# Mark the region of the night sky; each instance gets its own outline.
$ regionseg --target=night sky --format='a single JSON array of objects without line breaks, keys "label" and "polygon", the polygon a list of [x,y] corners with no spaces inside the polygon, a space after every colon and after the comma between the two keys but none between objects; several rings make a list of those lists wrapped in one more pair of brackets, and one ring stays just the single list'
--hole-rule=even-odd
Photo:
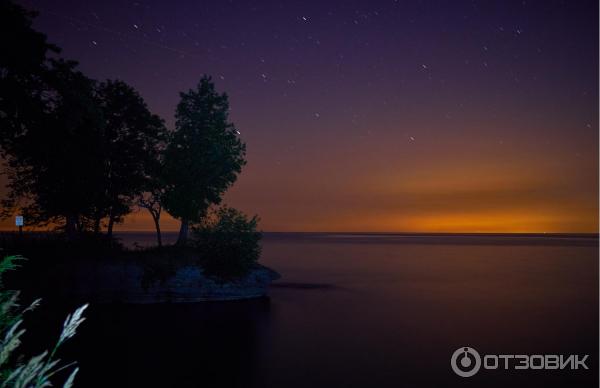
[{"label": "night sky", "polygon": [[[50,41],[63,48],[62,56],[79,61],[83,72],[97,80],[121,78],[139,91],[153,112],[164,118],[171,129],[179,92],[195,86],[202,74],[212,74],[218,89],[230,95],[231,116],[248,148],[248,164],[224,201],[233,206],[261,217],[261,229],[269,231],[544,232],[593,232],[598,230],[598,1],[277,1],[134,1],[30,1],[19,3],[41,12],[33,27],[47,34]],[[154,230],[147,213],[138,213],[128,218],[120,230]],[[162,228],[175,231],[178,223],[165,217]]]}]

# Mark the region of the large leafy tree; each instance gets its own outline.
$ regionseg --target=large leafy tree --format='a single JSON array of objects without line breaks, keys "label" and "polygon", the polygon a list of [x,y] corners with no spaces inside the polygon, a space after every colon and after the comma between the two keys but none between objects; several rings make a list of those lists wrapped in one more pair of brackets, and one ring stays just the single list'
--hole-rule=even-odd
[{"label": "large leafy tree", "polygon": [[245,163],[245,145],[238,137],[239,133],[229,119],[229,104],[227,95],[218,93],[210,77],[204,76],[195,88],[179,95],[181,99],[176,109],[176,128],[169,141],[165,154],[163,171],[166,183],[163,201],[165,209],[173,216],[181,221],[178,244],[186,244],[190,222],[199,222],[211,205],[220,203],[222,195],[235,181]]},{"label": "large leafy tree", "polygon": [[75,63],[52,60],[46,72],[41,90],[43,109],[36,113],[14,120],[18,125],[7,128],[0,140],[6,163],[10,191],[8,199],[4,203],[7,208],[20,207],[29,222],[35,224],[53,223],[63,224],[68,234],[72,237],[77,229],[83,228],[83,221],[92,209],[91,200],[102,187],[102,154],[96,145],[101,141],[103,129],[102,115],[95,102],[94,93],[94,82],[75,69]]},{"label": "large leafy tree", "polygon": [[35,15],[8,1],[0,1],[0,46],[3,54],[0,60],[0,148],[4,163],[3,172],[8,175],[10,193],[3,203],[4,216],[17,206],[24,210],[26,221],[37,224],[47,222],[62,223],[70,234],[81,224],[80,215],[89,211],[88,200],[97,188],[99,157],[94,145],[98,141],[102,126],[101,115],[94,102],[93,91],[94,83],[77,70],[75,62],[48,58],[50,52],[58,53],[57,47],[47,43],[44,35],[31,29],[32,20]]},{"label": "large leafy tree", "polygon": [[98,85],[97,89],[97,96],[105,124],[102,142],[98,146],[102,149],[103,157],[103,190],[100,197],[96,202],[95,229],[99,227],[100,219],[107,217],[108,221],[108,234],[111,235],[114,223],[122,221],[123,217],[130,212],[137,198],[149,188],[159,170],[157,164],[166,140],[167,132],[162,119],[150,112],[146,104],[139,94],[132,87],[121,81],[107,81]]},{"label": "large leafy tree", "polygon": [[[28,11],[10,1],[0,0],[0,58],[0,150],[4,165],[11,162],[18,152],[23,136],[29,128],[41,125],[46,117],[46,103],[44,99],[45,82],[48,72],[48,63],[47,56],[49,52],[57,53],[59,49],[48,43],[45,35],[32,29],[31,25],[36,13]],[[5,217],[12,210],[4,207],[2,212]],[[5,168],[3,172],[8,173]]]}]

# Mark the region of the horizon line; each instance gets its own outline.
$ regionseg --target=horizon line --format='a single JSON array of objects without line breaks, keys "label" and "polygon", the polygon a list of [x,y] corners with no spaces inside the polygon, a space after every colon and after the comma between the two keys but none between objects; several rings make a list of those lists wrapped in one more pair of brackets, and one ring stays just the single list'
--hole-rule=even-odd
[{"label": "horizon line", "polygon": [[[589,237],[591,236],[600,237],[600,231],[588,232],[575,231],[563,232],[542,232],[538,231],[526,232],[502,232],[498,231],[482,232],[464,231],[466,232],[448,232],[440,231],[436,232],[420,231],[259,231],[262,233],[319,234],[348,234],[392,235],[410,235],[414,236],[421,235],[507,235],[535,235],[542,236],[565,235],[577,235]],[[156,234],[155,230],[115,230],[112,234],[127,233],[143,233]],[[24,230],[23,233],[53,233],[56,231],[46,230]],[[17,229],[0,229],[0,233],[18,233]],[[180,231],[174,230],[168,230],[160,232],[163,234],[170,233],[177,233]]]}]

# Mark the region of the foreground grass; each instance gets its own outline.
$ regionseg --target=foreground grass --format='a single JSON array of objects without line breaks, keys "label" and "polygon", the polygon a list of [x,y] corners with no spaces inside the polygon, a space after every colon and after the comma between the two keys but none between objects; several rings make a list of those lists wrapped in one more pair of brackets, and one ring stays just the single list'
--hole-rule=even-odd
[{"label": "foreground grass", "polygon": [[61,360],[56,357],[58,351],[62,345],[76,334],[78,328],[85,319],[82,314],[88,306],[87,304],[80,307],[67,317],[64,322],[62,331],[54,347],[50,351],[46,351],[23,362],[23,356],[18,354],[18,350],[26,330],[22,328],[24,315],[39,305],[40,299],[35,300],[26,308],[21,310],[19,304],[19,292],[4,289],[2,281],[3,274],[18,267],[17,261],[25,260],[20,256],[6,256],[0,263],[0,388],[39,388],[51,386],[56,374],[67,369],[72,369],[62,387],[72,387],[78,370],[75,362],[61,365]]}]

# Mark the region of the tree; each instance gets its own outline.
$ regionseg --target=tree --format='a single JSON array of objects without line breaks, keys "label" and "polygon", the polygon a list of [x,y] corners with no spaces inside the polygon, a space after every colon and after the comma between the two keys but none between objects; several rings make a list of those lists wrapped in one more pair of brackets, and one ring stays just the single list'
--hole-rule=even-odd
[{"label": "tree", "polygon": [[30,223],[62,223],[70,237],[82,223],[80,216],[89,211],[89,198],[93,197],[100,172],[101,159],[94,145],[99,141],[102,128],[101,114],[95,105],[93,95],[94,82],[76,70],[76,63],[47,57],[49,52],[58,53],[58,48],[46,42],[46,36],[31,29],[32,18],[36,15],[6,1],[1,1],[0,6],[0,25],[3,30],[0,39],[3,55],[0,61],[0,148],[4,163],[4,171],[8,176],[9,196],[3,201],[5,217],[13,208],[20,207]]},{"label": "tree", "polygon": [[102,150],[103,158],[103,189],[98,198],[95,210],[95,229],[99,227],[100,219],[104,217],[108,217],[108,236],[112,235],[114,223],[122,221],[123,217],[130,212],[136,198],[140,197],[144,191],[148,190],[149,183],[159,171],[156,165],[166,140],[167,132],[162,119],[151,113],[141,96],[131,87],[122,81],[107,81],[98,85],[96,92],[99,106],[103,116],[105,128],[103,134],[103,139],[99,146]]},{"label": "tree", "polygon": [[190,222],[198,222],[206,213],[210,205],[220,203],[222,195],[235,181],[245,163],[245,145],[238,137],[239,133],[229,119],[229,106],[227,94],[218,94],[210,77],[203,76],[196,88],[180,94],[181,99],[176,109],[176,128],[170,137],[165,153],[164,172],[165,180],[164,207],[172,216],[182,220],[177,244],[184,245],[187,241],[188,231]]},{"label": "tree", "polygon": [[163,207],[164,187],[163,162],[164,162],[164,149],[161,149],[162,152],[158,153],[156,158],[149,159],[146,165],[146,177],[143,192],[138,198],[137,203],[138,207],[147,209],[153,219],[155,227],[158,247],[162,247],[162,239],[160,227],[160,219]]},{"label": "tree", "polygon": [[[28,11],[10,1],[0,0],[0,50],[3,54],[0,58],[0,154],[3,160],[3,173],[8,175],[15,172],[10,170],[8,165],[12,157],[19,147],[20,141],[25,131],[32,126],[37,125],[44,120],[45,101],[43,101],[44,79],[47,72],[47,52],[58,52],[58,48],[46,42],[46,36],[32,29],[31,25],[36,13]],[[0,216],[4,217],[11,216],[13,209],[8,201],[4,201]]]},{"label": "tree", "polygon": [[101,188],[102,166],[102,154],[96,145],[101,141],[103,128],[102,116],[95,102],[93,92],[94,82],[75,69],[75,63],[61,60],[51,60],[48,68],[44,75],[44,82],[41,89],[43,108],[32,121],[31,116],[16,119],[18,130],[3,134],[1,141],[3,153],[6,159],[10,193],[4,204],[13,207],[21,207],[27,219],[36,224],[51,223],[63,224],[69,237],[74,237],[75,232],[83,226],[82,217],[89,214],[91,210],[90,200]]},{"label": "tree", "polygon": [[158,247],[162,247],[162,239],[160,227],[160,219],[162,211],[162,201],[161,203],[162,190],[158,187],[151,191],[144,192],[139,198],[138,202],[138,206],[147,209],[151,215],[155,226]]}]

